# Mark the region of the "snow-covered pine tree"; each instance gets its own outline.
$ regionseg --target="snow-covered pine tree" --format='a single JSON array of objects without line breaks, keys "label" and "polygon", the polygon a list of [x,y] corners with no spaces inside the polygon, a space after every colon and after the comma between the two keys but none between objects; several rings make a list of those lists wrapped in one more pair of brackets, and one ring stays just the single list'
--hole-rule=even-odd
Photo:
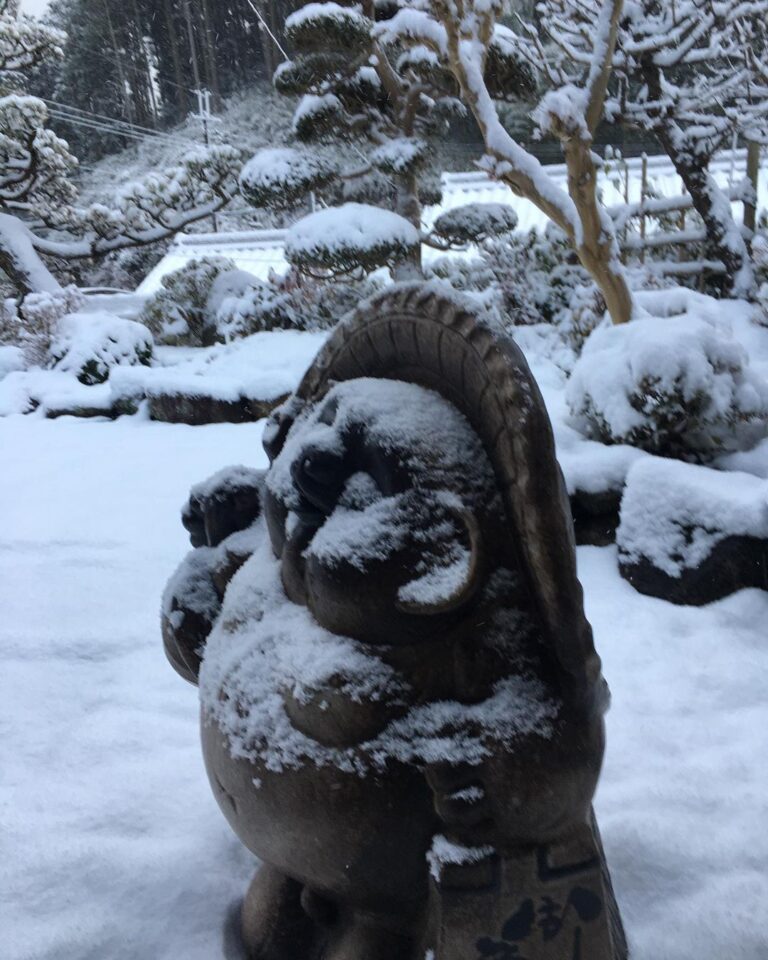
[{"label": "snow-covered pine tree", "polygon": [[[424,14],[379,0],[366,0],[360,5],[327,2],[307,4],[286,19],[286,37],[296,54],[277,69],[273,81],[278,92],[302,97],[294,116],[293,129],[301,147],[258,152],[242,171],[240,188],[253,206],[284,210],[302,202],[313,192],[323,209],[305,217],[290,229],[286,247],[287,258],[301,270],[321,277],[389,266],[398,277],[421,274],[421,242],[434,242],[444,248],[455,242],[457,236],[421,236],[421,203],[439,200],[439,179],[432,147],[436,138],[446,134],[450,117],[463,112],[456,84],[443,57],[427,46],[411,42],[411,28]],[[493,46],[489,66],[489,82],[501,97],[523,97],[533,92],[533,73],[513,49],[501,41]],[[466,220],[483,236],[508,228],[509,217],[476,205]],[[324,156],[316,144],[339,143],[350,161]]]},{"label": "snow-covered pine tree", "polygon": [[237,172],[240,165],[239,152],[228,145],[195,150],[175,168],[152,175],[123,189],[110,207],[98,204],[85,209],[76,208],[76,191],[70,176],[77,164],[66,143],[46,128],[47,112],[43,101],[23,94],[23,72],[51,56],[60,56],[63,34],[19,13],[17,0],[0,0],[0,267],[19,294],[58,291],[61,287],[42,259],[46,256],[63,259],[96,257],[120,249],[141,246],[172,236],[193,222],[208,216],[228,203],[237,190]]},{"label": "snow-covered pine tree", "polygon": [[[592,148],[593,137],[603,112],[623,0],[602,0],[596,4],[596,16],[586,32],[585,43],[589,49],[588,65],[579,79],[547,92],[535,112],[542,132],[555,136],[561,143],[568,172],[568,193],[560,189],[537,159],[512,137],[500,120],[491,86],[494,49],[501,43],[519,59],[535,63],[525,40],[497,22],[505,9],[504,0],[413,0],[414,9],[403,10],[413,19],[409,39],[446,59],[459,85],[464,102],[471,108],[485,141],[486,153],[482,163],[489,174],[509,185],[514,192],[529,199],[561,229],[602,292],[611,317],[616,324],[630,320],[633,306],[610,217],[601,207],[597,193],[597,163]],[[508,88],[514,79],[499,81]]]},{"label": "snow-covered pine tree", "polygon": [[[653,133],[674,165],[704,223],[710,255],[725,266],[724,290],[739,295],[750,294],[754,285],[747,242],[734,218],[729,200],[708,171],[712,157],[738,134],[765,141],[768,129],[768,0],[636,0],[627,4],[619,24],[611,87],[606,104],[607,116]],[[591,34],[602,0],[541,0],[538,6],[541,23],[562,54],[560,61],[549,66],[550,78],[557,86],[569,82],[575,70],[586,69],[591,53]]]}]

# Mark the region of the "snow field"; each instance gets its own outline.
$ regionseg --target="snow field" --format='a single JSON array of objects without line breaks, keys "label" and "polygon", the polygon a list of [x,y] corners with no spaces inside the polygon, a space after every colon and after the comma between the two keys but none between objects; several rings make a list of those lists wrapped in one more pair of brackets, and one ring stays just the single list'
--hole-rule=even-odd
[{"label": "snow field", "polygon": [[[229,907],[244,892],[255,862],[232,835],[208,788],[197,738],[197,692],[174,673],[161,652],[158,613],[164,583],[189,546],[178,513],[190,486],[228,463],[263,466],[259,425],[171,426],[126,417],[114,423],[11,417],[0,420],[2,524],[0,528],[0,687],[2,836],[0,925],[4,960],[213,960],[223,958],[222,929]],[[764,693],[768,679],[768,594],[748,590],[705,608],[679,608],[638,594],[618,576],[614,548],[579,550],[587,607],[614,699],[608,722],[608,752],[596,806],[635,960],[763,960],[768,954],[768,835],[764,829],[768,792],[768,713]]]}]

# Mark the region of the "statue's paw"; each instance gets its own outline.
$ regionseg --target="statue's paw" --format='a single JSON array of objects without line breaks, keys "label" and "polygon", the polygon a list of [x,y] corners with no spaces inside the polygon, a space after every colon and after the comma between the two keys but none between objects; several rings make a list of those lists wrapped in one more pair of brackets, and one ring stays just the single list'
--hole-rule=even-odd
[{"label": "statue's paw", "polygon": [[242,942],[247,960],[317,960],[322,948],[324,936],[318,924],[308,915],[302,902],[303,885],[264,863],[255,876],[243,901],[241,920]]},{"label": "statue's paw", "polygon": [[216,577],[217,568],[220,561],[220,551],[210,548],[202,547],[189,552],[167,584],[163,597],[161,612],[162,633],[166,655],[178,673],[187,680],[196,684],[205,643],[221,608],[221,593],[217,586]]},{"label": "statue's paw", "polygon": [[495,841],[495,828],[493,811],[481,773],[483,767],[466,764],[439,763],[426,768],[426,778],[432,790],[435,810],[449,834],[467,846],[481,846]]},{"label": "statue's paw", "polygon": [[195,485],[190,492],[189,500],[182,510],[182,523],[189,532],[192,547],[216,546],[234,533],[249,528],[258,518],[261,511],[263,478],[266,471],[238,466],[223,469],[204,481]]}]

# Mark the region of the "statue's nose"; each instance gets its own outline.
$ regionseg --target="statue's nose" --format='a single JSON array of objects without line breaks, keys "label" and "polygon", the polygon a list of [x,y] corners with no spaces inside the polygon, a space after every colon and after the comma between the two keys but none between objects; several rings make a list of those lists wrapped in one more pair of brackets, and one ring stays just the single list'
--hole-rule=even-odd
[{"label": "statue's nose", "polygon": [[319,525],[335,508],[349,474],[345,456],[342,452],[316,448],[305,448],[292,464],[291,473],[293,481],[300,494],[301,502],[296,512],[305,522]]}]

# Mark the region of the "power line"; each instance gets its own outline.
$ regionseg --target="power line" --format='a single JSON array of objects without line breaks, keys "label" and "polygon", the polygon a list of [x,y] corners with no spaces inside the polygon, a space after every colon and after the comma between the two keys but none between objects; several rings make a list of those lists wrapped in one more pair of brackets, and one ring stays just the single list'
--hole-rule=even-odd
[{"label": "power line", "polygon": [[174,134],[151,128],[117,118],[65,104],[43,97],[39,97],[52,110],[71,113],[78,118],[86,118],[101,121],[105,121],[133,132],[140,132],[150,136],[161,137],[168,140],[175,140],[179,142],[189,142]]},{"label": "power line", "polygon": [[184,141],[166,140],[161,137],[150,137],[143,133],[136,132],[96,120],[90,120],[84,117],[78,117],[51,109],[50,114],[54,119],[76,126],[121,137],[143,141],[151,140],[169,145],[177,146],[182,145],[187,146],[191,145],[192,141]]},{"label": "power line", "polygon": [[282,55],[286,62],[289,58],[287,54],[277,39],[260,12],[251,0],[247,0],[249,5],[258,18],[262,26],[266,31]]}]

